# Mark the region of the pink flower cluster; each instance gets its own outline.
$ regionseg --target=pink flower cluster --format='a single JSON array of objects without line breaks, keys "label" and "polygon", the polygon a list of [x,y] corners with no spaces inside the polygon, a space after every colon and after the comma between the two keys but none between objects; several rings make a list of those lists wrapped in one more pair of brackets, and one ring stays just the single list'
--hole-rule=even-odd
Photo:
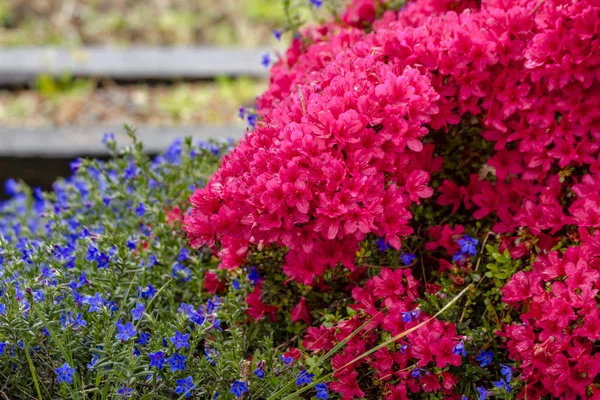
[{"label": "pink flower cluster", "polygon": [[331,384],[331,388],[342,395],[344,399],[351,399],[355,396],[361,398],[366,396],[357,383],[357,369],[362,365],[366,365],[373,369],[378,379],[386,385],[388,393],[386,398],[402,400],[412,393],[441,391],[445,395],[450,395],[458,381],[458,377],[449,371],[447,367],[462,365],[462,356],[453,350],[461,342],[454,324],[432,319],[427,324],[395,342],[393,348],[384,347],[370,356],[355,362],[353,360],[382,341],[383,338],[400,334],[432,318],[418,309],[417,292],[418,283],[413,277],[410,269],[383,269],[379,275],[367,281],[364,287],[353,288],[352,297],[357,303],[351,307],[357,311],[362,311],[366,316],[363,321],[357,316],[332,327],[309,328],[303,344],[306,349],[313,352],[327,352],[337,343],[343,340],[360,327],[365,321],[369,321],[363,331],[351,338],[341,352],[333,357],[331,363],[337,381]]},{"label": "pink flower cluster", "polygon": [[[495,142],[495,153],[487,162],[494,172],[486,177],[474,174],[467,188],[446,180],[440,189],[439,204],[472,209],[475,218],[497,216],[495,232],[509,232],[526,225],[534,235],[543,231],[553,233],[569,223],[596,227],[600,221],[600,202],[584,190],[579,197],[568,197],[571,182],[566,171],[584,167],[595,174],[600,164],[598,156],[600,133],[600,49],[598,9],[591,0],[577,1],[485,1],[478,10],[473,3],[426,0],[410,3],[401,13],[386,12],[369,34],[357,28],[330,24],[308,32],[310,46],[297,38],[285,56],[272,70],[270,90],[258,100],[261,122],[226,159],[207,186],[192,196],[193,212],[186,220],[186,229],[194,246],[222,242],[223,268],[234,268],[243,262],[249,243],[261,245],[275,243],[289,248],[283,271],[303,284],[310,284],[328,268],[341,262],[351,269],[358,244],[369,232],[382,237],[398,250],[402,237],[411,234],[409,206],[433,195],[429,177],[440,170],[442,160],[434,158],[434,145],[423,146],[421,139],[431,129],[442,129],[466,116],[483,116],[485,139]],[[378,3],[357,1],[352,7],[367,8]]]},{"label": "pink flower cluster", "polygon": [[[600,339],[600,314],[597,297],[600,287],[600,230],[581,246],[570,247],[562,254],[557,251],[539,257],[532,267],[532,271],[516,273],[503,290],[503,301],[520,309],[522,324],[508,325],[504,333],[508,339],[509,357],[521,363],[520,368],[525,379],[527,398],[536,399],[550,395],[556,398],[567,399],[586,398],[588,388],[600,375],[600,354],[597,350],[597,344]],[[596,243],[591,245],[586,242]]]}]

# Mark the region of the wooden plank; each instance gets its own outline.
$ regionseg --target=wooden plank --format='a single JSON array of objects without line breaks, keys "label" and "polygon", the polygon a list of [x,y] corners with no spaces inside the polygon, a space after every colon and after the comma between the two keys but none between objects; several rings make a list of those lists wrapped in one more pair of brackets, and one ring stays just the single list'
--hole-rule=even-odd
[{"label": "wooden plank", "polygon": [[245,76],[261,78],[268,76],[268,70],[260,63],[264,54],[269,53],[269,49],[253,49],[206,47],[151,47],[136,46],[127,48],[107,47],[88,47],[76,49],[45,47],[20,47],[0,49],[0,84],[16,84],[29,82],[37,76],[45,73],[57,76],[67,71],[74,76],[99,77],[109,77],[115,79],[133,80],[148,79],[174,79],[179,78],[200,79],[213,78],[217,76]]},{"label": "wooden plank", "polygon": [[[126,145],[132,143],[122,126],[107,126],[103,127],[50,127],[36,128],[0,127],[0,157],[29,157],[58,158],[105,155],[109,152],[102,143],[102,139],[105,133],[114,133],[116,139],[120,145]],[[190,136],[196,141],[206,141],[210,139],[223,140],[231,139],[238,140],[244,136],[246,129],[242,126],[210,126],[178,127],[136,126],[137,137],[143,142],[147,152],[154,154],[164,151],[176,139]]]}]

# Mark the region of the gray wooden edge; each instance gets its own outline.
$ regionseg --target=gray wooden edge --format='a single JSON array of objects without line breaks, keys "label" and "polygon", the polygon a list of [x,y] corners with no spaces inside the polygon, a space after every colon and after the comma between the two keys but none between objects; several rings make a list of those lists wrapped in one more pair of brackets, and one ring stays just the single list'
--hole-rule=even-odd
[{"label": "gray wooden edge", "polygon": [[[101,141],[105,133],[113,133],[117,142],[121,145],[131,144],[131,139],[126,135],[125,130],[122,126],[108,126],[104,127],[50,127],[36,128],[0,127],[0,157],[30,157],[59,158],[85,156],[107,155],[108,151]],[[147,153],[158,153],[164,151],[177,138],[191,137],[196,141],[239,139],[245,135],[245,128],[241,126],[212,126],[178,127],[139,126],[135,128],[137,137],[143,142]]]},{"label": "gray wooden edge", "polygon": [[261,63],[264,53],[273,53],[272,49],[265,48],[257,49],[206,47],[151,47],[135,46],[122,48],[116,47],[86,47],[73,49],[48,47],[28,47],[0,48],[0,84],[11,84],[26,83],[37,76],[46,73],[57,76],[68,71],[72,76],[109,77],[116,79],[138,79],[213,78],[217,76],[235,76],[264,77],[268,76],[268,70]]}]

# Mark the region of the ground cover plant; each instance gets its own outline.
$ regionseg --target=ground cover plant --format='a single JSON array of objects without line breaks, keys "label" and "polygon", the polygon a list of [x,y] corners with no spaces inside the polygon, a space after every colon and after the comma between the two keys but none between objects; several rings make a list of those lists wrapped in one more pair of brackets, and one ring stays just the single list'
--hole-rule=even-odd
[{"label": "ground cover plant", "polygon": [[[257,99],[257,108],[239,110],[252,128],[237,146],[179,142],[154,161],[142,155],[141,143],[119,150],[109,136],[106,141],[117,157],[111,162],[78,161],[73,164],[74,177],[57,185],[50,195],[8,182],[13,199],[2,205],[2,292],[0,314],[2,393],[35,398],[113,398],[378,399],[579,399],[600,397],[599,313],[600,265],[599,115],[600,87],[600,5],[592,1],[462,1],[418,0],[404,5],[394,1],[355,0],[337,17],[322,26],[298,29],[287,53],[272,67],[269,90]],[[314,0],[315,9],[328,3]]]}]

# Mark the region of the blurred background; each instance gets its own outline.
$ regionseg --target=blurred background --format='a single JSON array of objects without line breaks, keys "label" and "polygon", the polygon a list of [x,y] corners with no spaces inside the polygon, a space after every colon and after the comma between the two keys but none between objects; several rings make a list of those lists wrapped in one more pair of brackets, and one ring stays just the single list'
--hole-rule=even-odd
[{"label": "blurred background", "polygon": [[135,126],[151,152],[160,151],[173,137],[191,134],[200,138],[243,135],[247,124],[237,116],[240,106],[252,107],[255,97],[266,88],[268,66],[286,46],[289,36],[278,41],[272,33],[285,25],[285,14],[282,0],[0,0],[0,182],[10,177],[23,180],[32,185],[47,188],[56,177],[69,175],[68,161],[78,156],[103,156],[101,136],[111,131],[118,137],[124,133],[123,124]]}]

